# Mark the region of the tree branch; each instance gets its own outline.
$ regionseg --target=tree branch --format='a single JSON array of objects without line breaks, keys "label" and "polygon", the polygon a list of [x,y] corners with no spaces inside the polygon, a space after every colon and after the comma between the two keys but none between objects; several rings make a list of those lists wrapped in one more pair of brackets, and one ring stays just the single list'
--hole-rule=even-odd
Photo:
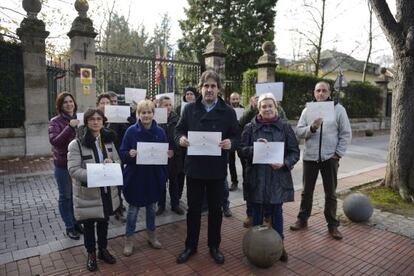
[{"label": "tree branch", "polygon": [[401,28],[393,16],[385,0],[369,0],[383,31],[386,35],[392,45],[398,41],[401,35]]}]

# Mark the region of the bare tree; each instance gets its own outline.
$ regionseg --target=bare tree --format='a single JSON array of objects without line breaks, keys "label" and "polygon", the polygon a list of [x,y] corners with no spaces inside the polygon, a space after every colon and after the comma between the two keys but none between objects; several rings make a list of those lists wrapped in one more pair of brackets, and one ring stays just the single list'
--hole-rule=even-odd
[{"label": "bare tree", "polygon": [[367,2],[369,14],[369,21],[368,38],[368,42],[369,46],[368,47],[368,51],[366,59],[364,65],[362,77],[362,82],[365,82],[366,78],[366,75],[369,62],[371,56],[373,39],[373,30],[372,32],[373,27],[372,20],[373,10],[370,2],[368,0]]},{"label": "bare tree", "polygon": [[414,1],[410,0],[396,0],[396,13],[395,18],[392,14],[386,1],[384,0],[369,0],[384,33],[391,46],[394,56],[394,66],[395,70],[394,79],[395,86],[393,90],[392,105],[392,115],[391,130],[387,166],[385,180],[385,185],[391,187],[400,193],[402,198],[413,201],[414,197],[414,150],[414,126],[413,122],[414,110],[414,83],[413,79],[414,73]]},{"label": "bare tree", "polygon": [[312,70],[314,75],[318,76],[320,68],[320,60],[324,35],[325,27],[325,20],[326,12],[325,14],[326,6],[326,0],[321,0],[321,7],[320,9],[315,6],[313,2],[311,2],[304,0],[303,2],[303,6],[311,21],[314,24],[317,31],[316,32],[297,29],[292,30],[304,37],[308,45],[312,47],[312,49],[309,53],[309,58],[313,66]]}]

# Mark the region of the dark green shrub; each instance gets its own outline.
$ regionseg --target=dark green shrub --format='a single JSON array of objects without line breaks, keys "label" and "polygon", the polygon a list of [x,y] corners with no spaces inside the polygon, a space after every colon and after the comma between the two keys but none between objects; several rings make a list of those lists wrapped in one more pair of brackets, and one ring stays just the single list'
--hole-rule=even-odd
[{"label": "dark green shrub", "polygon": [[[275,70],[275,80],[278,82],[284,82],[284,95],[282,105],[289,119],[298,119],[306,103],[313,99],[313,90],[316,83],[322,80],[328,82],[333,87],[334,81],[326,79],[316,78],[311,75],[285,70]],[[353,118],[376,117],[378,113],[381,102],[380,94],[382,90],[368,83],[355,82],[351,81],[348,85],[341,93],[340,103],[347,109],[349,117]],[[244,105],[247,106],[250,97],[255,94],[255,85],[257,81],[257,69],[251,69],[243,73],[243,79],[242,92]],[[337,100],[337,94],[333,91],[332,97]]]}]

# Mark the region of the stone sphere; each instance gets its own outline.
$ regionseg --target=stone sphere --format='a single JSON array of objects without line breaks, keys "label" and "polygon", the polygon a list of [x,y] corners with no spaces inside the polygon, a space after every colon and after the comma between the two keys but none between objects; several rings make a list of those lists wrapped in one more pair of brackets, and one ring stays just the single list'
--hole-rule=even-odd
[{"label": "stone sphere", "polygon": [[354,193],[349,195],[344,199],[343,206],[343,210],[345,214],[351,221],[356,222],[364,222],[369,220],[373,213],[373,207],[368,197],[360,193]]},{"label": "stone sphere", "polygon": [[262,268],[266,268],[270,267],[279,260],[282,254],[283,248],[283,243],[281,238],[277,232],[272,228],[266,225],[264,225],[251,227],[248,231],[244,236],[242,245],[244,254],[251,263],[257,266]]},{"label": "stone sphere", "polygon": [[37,15],[40,11],[42,7],[42,2],[39,0],[23,0],[22,5],[25,11],[31,15]]}]

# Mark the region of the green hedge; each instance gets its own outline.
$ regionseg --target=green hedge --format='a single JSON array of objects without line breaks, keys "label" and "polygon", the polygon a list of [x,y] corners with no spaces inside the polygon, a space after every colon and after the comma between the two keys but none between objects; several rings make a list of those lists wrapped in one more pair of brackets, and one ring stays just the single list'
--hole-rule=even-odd
[{"label": "green hedge", "polygon": [[[313,76],[297,72],[282,70],[276,70],[274,79],[278,82],[284,82],[284,95],[282,103],[284,109],[289,119],[298,119],[306,103],[313,99],[313,91],[315,84],[319,81],[323,80],[329,82],[332,88],[334,82],[332,80],[317,78]],[[350,118],[370,118],[377,117],[381,101],[380,95],[381,91],[378,87],[374,86],[368,83],[355,82],[351,81],[341,94],[340,103],[346,108]],[[242,93],[244,106],[247,106],[250,97],[255,94],[255,85],[257,82],[257,69],[251,69],[243,73]],[[332,97],[337,97],[334,91]]]}]

